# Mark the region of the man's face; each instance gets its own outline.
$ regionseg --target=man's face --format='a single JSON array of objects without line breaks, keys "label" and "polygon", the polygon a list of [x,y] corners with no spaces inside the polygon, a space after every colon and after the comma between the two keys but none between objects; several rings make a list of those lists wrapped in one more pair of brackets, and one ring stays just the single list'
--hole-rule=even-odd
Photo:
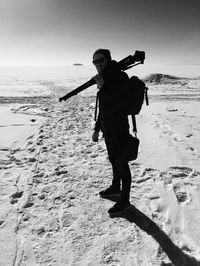
[{"label": "man's face", "polygon": [[107,63],[107,59],[105,58],[103,54],[99,53],[97,53],[96,55],[95,53],[93,60],[93,64],[94,64],[96,68],[98,73],[101,74],[105,67]]}]

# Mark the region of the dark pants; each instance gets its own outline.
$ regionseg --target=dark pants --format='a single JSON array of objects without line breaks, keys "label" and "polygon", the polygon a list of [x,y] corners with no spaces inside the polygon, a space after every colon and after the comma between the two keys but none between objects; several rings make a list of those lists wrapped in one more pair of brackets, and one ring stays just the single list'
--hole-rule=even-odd
[{"label": "dark pants", "polygon": [[113,175],[112,186],[118,190],[121,186],[121,182],[122,184],[122,189],[121,200],[129,200],[130,196],[131,180],[131,174],[128,162],[120,158],[113,158],[110,160],[112,167],[113,171]]},{"label": "dark pants", "polygon": [[131,174],[128,162],[125,158],[125,157],[122,153],[122,142],[112,138],[105,138],[106,145],[108,153],[110,163],[111,163],[113,171],[113,175],[112,186],[118,190],[121,188],[121,182],[122,184],[122,189],[121,200],[129,200],[130,195],[131,181]]}]

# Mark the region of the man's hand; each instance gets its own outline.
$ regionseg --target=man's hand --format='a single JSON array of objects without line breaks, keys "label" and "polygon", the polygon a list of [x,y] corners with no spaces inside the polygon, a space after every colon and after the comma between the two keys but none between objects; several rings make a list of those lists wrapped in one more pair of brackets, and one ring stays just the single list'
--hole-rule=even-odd
[{"label": "man's hand", "polygon": [[100,89],[101,89],[104,84],[104,81],[102,75],[98,74],[96,75],[92,78],[96,81],[97,85],[97,88]]},{"label": "man's hand", "polygon": [[99,138],[99,131],[94,131],[92,135],[92,138],[93,142],[98,142]]},{"label": "man's hand", "polygon": [[60,99],[59,97],[59,102],[62,102],[64,100],[62,96]]}]

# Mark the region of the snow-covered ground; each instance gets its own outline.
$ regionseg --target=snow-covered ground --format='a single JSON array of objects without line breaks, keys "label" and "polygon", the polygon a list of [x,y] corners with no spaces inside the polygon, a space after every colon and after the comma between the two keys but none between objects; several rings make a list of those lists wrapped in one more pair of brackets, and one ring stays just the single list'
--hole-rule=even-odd
[{"label": "snow-covered ground", "polygon": [[[150,106],[144,106],[137,118],[138,136],[140,140],[140,149],[138,159],[130,164],[132,175],[131,200],[132,208],[122,217],[111,219],[107,212],[114,202],[99,198],[98,192],[110,184],[112,171],[107,156],[103,139],[94,144],[91,139],[96,90],[94,86],[65,102],[59,103],[58,98],[86,81],[88,76],[83,74],[76,77],[44,82],[12,80],[2,81],[2,94],[0,98],[0,148],[1,152],[0,157],[0,265],[14,265],[27,266],[42,265],[46,266],[69,265],[77,266],[120,265],[147,266],[171,265],[169,257],[176,265],[198,265],[195,261],[200,259],[200,227],[199,223],[200,215],[200,168],[199,164],[200,156],[199,134],[200,130],[200,87],[199,80],[189,80],[185,83],[167,84],[148,84]],[[5,86],[14,93],[20,91],[18,95],[5,95]],[[186,253],[191,263],[181,261]],[[143,214],[142,219],[137,220],[139,210]],[[154,231],[150,230],[150,224],[154,222]],[[195,258],[193,263],[191,257]]]}]

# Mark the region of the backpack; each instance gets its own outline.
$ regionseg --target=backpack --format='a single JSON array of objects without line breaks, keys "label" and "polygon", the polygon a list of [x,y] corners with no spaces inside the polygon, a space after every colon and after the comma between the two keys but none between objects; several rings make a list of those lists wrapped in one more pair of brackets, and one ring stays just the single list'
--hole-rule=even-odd
[{"label": "backpack", "polygon": [[[140,79],[136,76],[132,76],[132,77],[122,84],[122,90],[120,94],[115,96],[118,98],[118,109],[123,112],[127,115],[131,115],[132,116],[133,130],[136,134],[137,133],[136,120],[135,115],[139,114],[145,99],[146,103],[146,105],[149,105],[148,96],[147,92],[148,90],[145,83]],[[96,122],[97,114],[97,108],[99,97],[99,91],[97,94],[96,100],[95,115],[94,119]]]},{"label": "backpack", "polygon": [[[133,124],[133,128],[135,132],[137,132],[135,115],[139,114],[143,104],[145,98],[146,104],[147,105],[149,105],[148,96],[147,92],[148,90],[145,83],[136,76],[132,76],[132,77],[122,85],[123,89],[121,93],[117,95],[118,101],[118,109],[127,114],[132,116]],[[94,119],[96,122],[97,114],[97,108],[99,97],[99,91],[97,94],[96,100],[95,115]]]},{"label": "backpack", "polygon": [[128,115],[135,115],[139,114],[143,104],[145,98],[147,106],[148,104],[148,97],[147,92],[148,88],[147,88],[145,83],[136,76],[132,76],[124,85],[123,94],[120,99],[120,109]]}]

